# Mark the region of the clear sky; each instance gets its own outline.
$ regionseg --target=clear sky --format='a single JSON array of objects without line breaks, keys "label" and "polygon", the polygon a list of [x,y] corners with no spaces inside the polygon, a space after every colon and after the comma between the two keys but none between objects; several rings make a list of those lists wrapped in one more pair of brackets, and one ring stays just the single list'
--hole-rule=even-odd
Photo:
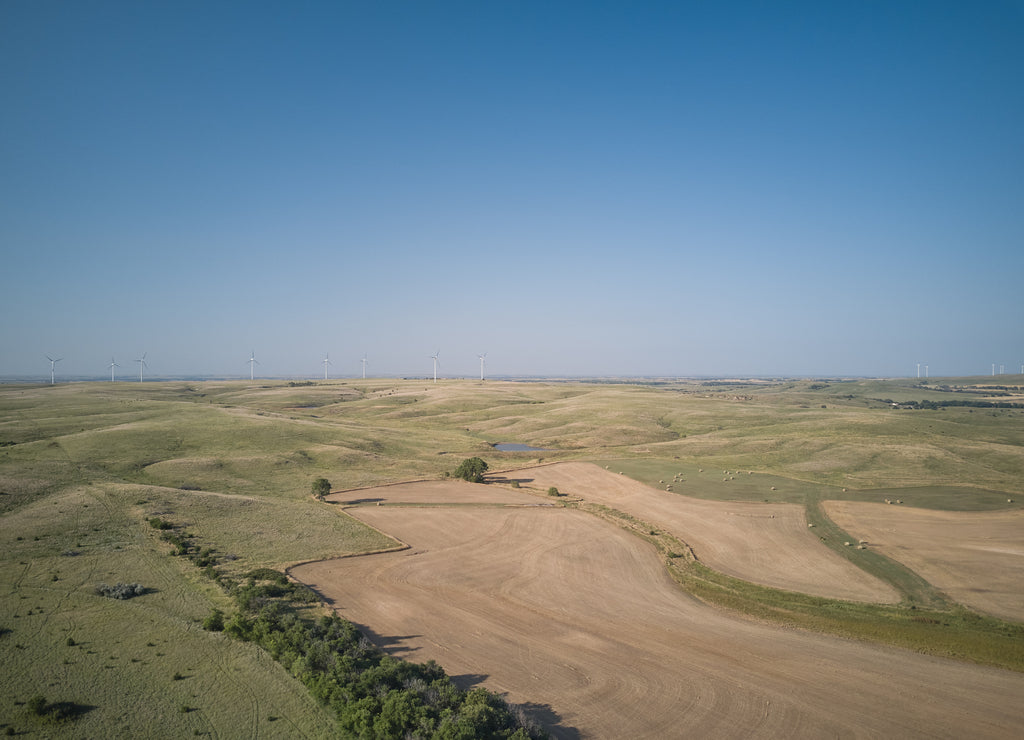
[{"label": "clear sky", "polygon": [[113,355],[124,377],[138,376],[135,360],[146,351],[150,374],[248,374],[251,351],[262,375],[318,375],[329,352],[332,376],[359,375],[365,353],[369,375],[429,375],[438,350],[442,375],[473,376],[483,352],[494,375],[914,375],[919,361],[935,376],[1018,371],[1024,358],[1024,4],[1021,0],[774,2],[366,1],[301,2],[5,0],[0,11],[0,374],[50,375],[46,356],[63,357],[56,374],[104,376]]}]

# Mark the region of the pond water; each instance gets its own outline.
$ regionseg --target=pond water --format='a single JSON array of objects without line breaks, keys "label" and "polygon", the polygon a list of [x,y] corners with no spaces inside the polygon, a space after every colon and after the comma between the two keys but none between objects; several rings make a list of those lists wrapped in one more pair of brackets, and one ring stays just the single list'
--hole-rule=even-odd
[{"label": "pond water", "polygon": [[493,445],[496,450],[501,451],[544,451],[545,448],[539,448],[517,443],[498,443]]}]

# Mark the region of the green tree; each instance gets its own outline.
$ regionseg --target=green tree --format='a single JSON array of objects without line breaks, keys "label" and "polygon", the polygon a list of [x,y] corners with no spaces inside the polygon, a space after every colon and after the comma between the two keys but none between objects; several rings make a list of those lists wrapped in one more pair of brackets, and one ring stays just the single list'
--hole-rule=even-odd
[{"label": "green tree", "polygon": [[473,457],[465,460],[459,465],[453,473],[453,477],[459,478],[470,482],[479,483],[484,483],[483,475],[488,469],[488,464],[479,457]]},{"label": "green tree", "polygon": [[315,480],[312,484],[312,495],[318,500],[324,500],[324,497],[330,493],[331,489],[331,483],[326,479],[321,477]]}]

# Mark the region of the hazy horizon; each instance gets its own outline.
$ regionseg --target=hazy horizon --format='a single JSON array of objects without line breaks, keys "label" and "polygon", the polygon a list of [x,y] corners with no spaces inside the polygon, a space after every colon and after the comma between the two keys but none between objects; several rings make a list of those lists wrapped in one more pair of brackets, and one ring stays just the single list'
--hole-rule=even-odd
[{"label": "hazy horizon", "polygon": [[1013,0],[861,3],[309,2],[296,6],[264,2],[56,2],[0,5],[0,162],[0,309],[0,376],[50,378],[49,357],[62,357],[55,375],[107,377],[112,356],[120,379],[138,378],[136,359],[146,352],[153,376],[248,376],[251,351],[266,377],[319,377],[329,353],[332,377],[369,374],[432,376],[431,355],[440,350],[440,376],[478,377],[478,355],[487,352],[487,375],[550,377],[914,377],[918,362],[932,377],[989,376],[992,363],[1010,373],[1024,364],[1024,145],[1024,43],[1024,5]]}]

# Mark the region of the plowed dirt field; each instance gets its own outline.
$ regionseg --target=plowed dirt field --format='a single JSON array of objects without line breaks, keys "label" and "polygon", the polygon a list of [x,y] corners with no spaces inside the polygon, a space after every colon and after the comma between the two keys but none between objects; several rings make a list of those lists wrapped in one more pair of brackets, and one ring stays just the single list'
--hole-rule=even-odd
[{"label": "plowed dirt field", "polygon": [[981,611],[1005,618],[1024,621],[1024,511],[986,512],[947,512],[872,503],[829,501],[824,506],[829,517],[853,536],[868,541],[868,546],[906,565],[957,601]]},{"label": "plowed dirt field", "polygon": [[792,504],[743,503],[707,501],[655,489],[591,463],[560,463],[517,471],[513,476],[526,486],[543,491],[554,485],[563,493],[580,496],[588,501],[606,505],[668,530],[689,544],[700,561],[716,570],[754,583],[826,597],[888,604],[899,600],[896,591],[827,548],[807,525],[802,507]]},{"label": "plowed dirt field", "polygon": [[[342,616],[362,626],[381,646],[411,660],[435,659],[465,685],[479,683],[531,709],[560,738],[626,738],[1017,737],[1024,722],[1024,675],[761,624],[724,613],[688,597],[669,577],[651,546],[606,522],[577,511],[538,505],[543,499],[495,487],[432,484],[431,505],[397,506],[409,493],[385,488],[334,496],[341,499],[380,499],[381,506],[358,506],[349,512],[410,546],[404,551],[299,565],[291,573],[329,598]],[[475,506],[451,506],[471,498]],[[495,506],[483,505],[493,491]]]}]

